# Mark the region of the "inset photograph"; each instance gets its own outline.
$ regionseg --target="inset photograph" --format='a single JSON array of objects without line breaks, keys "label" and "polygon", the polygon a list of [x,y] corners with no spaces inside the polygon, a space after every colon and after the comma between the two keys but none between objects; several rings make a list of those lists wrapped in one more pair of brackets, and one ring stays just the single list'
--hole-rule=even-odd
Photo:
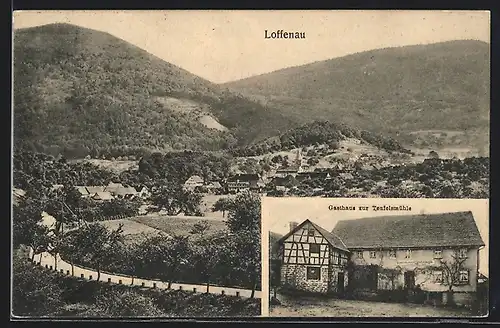
[{"label": "inset photograph", "polygon": [[412,199],[292,198],[265,198],[262,203],[263,232],[268,239],[263,242],[269,246],[262,252],[268,259],[263,272],[268,278],[269,316],[332,317],[461,317],[484,316],[488,310],[488,200],[427,199],[423,200]]}]

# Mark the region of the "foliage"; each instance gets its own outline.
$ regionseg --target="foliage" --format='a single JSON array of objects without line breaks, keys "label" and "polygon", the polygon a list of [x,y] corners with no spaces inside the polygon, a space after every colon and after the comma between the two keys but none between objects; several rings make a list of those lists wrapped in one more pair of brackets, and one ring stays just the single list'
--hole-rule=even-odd
[{"label": "foliage", "polygon": [[201,216],[200,204],[201,204],[202,195],[198,193],[182,188],[182,186],[169,183],[167,183],[153,189],[150,198],[150,200],[153,206],[149,211],[158,211],[165,210],[168,215],[176,215],[183,213],[186,215],[192,215]]},{"label": "foliage", "polygon": [[402,147],[396,140],[363,130],[360,130],[341,123],[335,123],[330,121],[317,120],[291,129],[282,134],[278,137],[271,137],[260,142],[246,146],[232,149],[231,153],[236,156],[255,156],[262,155],[267,153],[286,150],[319,144],[328,144],[330,149],[335,151],[339,146],[339,142],[348,138],[356,138],[369,143],[379,148],[391,151],[397,151],[405,153],[409,153],[409,151]]},{"label": "foliage", "polygon": [[[285,125],[288,120],[286,116],[277,114],[258,103],[224,89],[106,33],[66,24],[50,24],[43,26],[16,30],[14,40],[14,136],[16,145],[25,145],[31,149],[56,155],[61,153],[70,158],[82,158],[88,155],[94,158],[107,158],[132,155],[141,156],[151,152],[188,149],[207,150],[223,149],[239,142],[246,143],[261,135],[273,133],[278,125]],[[214,117],[229,128],[227,132],[209,128],[200,123],[196,111]],[[174,99],[174,104],[169,103],[169,99]]]},{"label": "foliage", "polygon": [[14,270],[13,281],[13,313],[17,316],[96,317],[168,317],[225,316],[254,316],[260,314],[260,299],[244,299],[232,296],[207,294],[194,294],[188,291],[181,291],[146,289],[121,285],[111,285],[100,282],[82,280],[69,276],[64,276],[53,271],[47,271],[40,267],[35,267],[27,261],[19,256],[15,256],[13,266]]}]

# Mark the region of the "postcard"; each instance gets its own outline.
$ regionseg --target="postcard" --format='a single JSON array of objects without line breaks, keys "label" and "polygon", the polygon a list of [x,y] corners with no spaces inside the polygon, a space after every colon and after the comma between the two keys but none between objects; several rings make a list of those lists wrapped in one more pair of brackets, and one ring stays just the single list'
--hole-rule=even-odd
[{"label": "postcard", "polygon": [[[490,13],[486,11],[397,11],[351,10],[283,11],[194,10],[32,11],[13,12],[12,119],[12,268],[11,319],[159,318],[167,320],[189,318],[255,318],[270,315],[303,315],[287,298],[284,287],[291,285],[329,295],[334,292],[360,298],[341,298],[325,311],[314,298],[301,308],[309,315],[374,315],[380,312],[382,302],[344,311],[350,302],[371,302],[367,296],[393,298],[392,290],[401,291],[402,298],[425,297],[425,304],[444,300],[445,283],[431,290],[418,273],[405,264],[405,252],[425,263],[435,260],[432,254],[422,255],[412,247],[428,247],[437,252],[444,246],[467,246],[467,275],[460,269],[459,286],[451,286],[457,304],[466,299],[479,308],[486,302],[470,301],[481,289],[478,278],[487,277],[486,239],[479,220],[487,220],[481,204],[489,198],[490,52]],[[384,215],[419,216],[421,212],[444,217],[458,211],[465,223],[458,232],[447,226],[436,226],[420,244],[406,244],[401,239],[417,242],[405,228],[419,230],[418,226],[397,225],[402,234],[384,236],[355,229],[359,239],[373,244],[353,244],[350,222],[338,236],[333,223]],[[291,220],[297,221],[296,231],[282,241],[288,263],[279,266],[282,273],[299,274],[298,280],[269,280],[268,231],[287,236]],[[396,275],[390,281],[374,271],[365,283],[353,284],[347,265],[363,263],[378,265],[382,255],[390,264],[395,251],[398,265],[382,266]],[[389,315],[419,315],[427,312],[390,302]],[[261,208],[262,197],[277,197],[288,204],[281,215],[267,199]],[[293,246],[306,227],[315,230],[302,250]],[[474,244],[442,245],[463,231]],[[459,313],[437,306],[429,314]],[[333,245],[317,233],[338,237]],[[296,265],[312,265],[305,271],[292,271]],[[436,279],[445,280],[445,271],[436,270]],[[316,254],[310,260],[299,255]],[[480,235],[475,232],[473,222],[478,224]],[[333,246],[338,252],[325,254]],[[449,252],[443,248],[443,260]]]}]

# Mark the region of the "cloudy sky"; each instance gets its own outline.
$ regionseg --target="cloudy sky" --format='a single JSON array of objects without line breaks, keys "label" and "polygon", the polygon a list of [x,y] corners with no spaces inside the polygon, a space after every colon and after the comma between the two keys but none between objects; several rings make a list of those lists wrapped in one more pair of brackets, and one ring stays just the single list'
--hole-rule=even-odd
[{"label": "cloudy sky", "polygon": [[[68,23],[107,32],[136,45],[163,59],[211,81],[221,83],[268,72],[283,68],[341,56],[370,49],[407,45],[435,43],[449,40],[470,39],[490,42],[490,12],[469,11],[262,11],[184,11],[22,11],[14,13],[14,29],[57,23]],[[266,40],[263,35],[266,28],[269,32],[278,30],[306,32],[306,40]]]},{"label": "cloudy sky", "polygon": [[[465,199],[387,199],[366,198],[362,199],[344,198],[331,199],[325,198],[292,198],[288,197],[272,198],[265,197],[262,202],[262,219],[264,232],[270,231],[285,235],[289,230],[289,222],[294,221],[300,223],[307,219],[311,220],[329,231],[333,230],[339,220],[345,220],[379,216],[423,214],[468,211],[472,212],[482,238],[486,246],[480,251],[480,271],[488,276],[489,213],[489,200]],[[358,211],[332,211],[328,209],[328,205],[348,205],[357,206],[384,205],[384,204],[393,206],[402,205],[407,205],[411,207],[411,211],[376,211],[370,210],[366,212]]]}]

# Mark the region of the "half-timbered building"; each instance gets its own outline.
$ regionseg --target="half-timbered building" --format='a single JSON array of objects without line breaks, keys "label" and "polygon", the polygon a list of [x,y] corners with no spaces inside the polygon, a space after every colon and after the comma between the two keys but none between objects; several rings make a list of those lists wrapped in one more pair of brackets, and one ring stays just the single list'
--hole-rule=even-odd
[{"label": "half-timbered building", "polygon": [[280,285],[307,292],[330,293],[343,293],[348,282],[346,269],[349,256],[349,251],[340,239],[331,233],[319,226],[309,220],[306,220],[299,225],[294,222],[290,223],[290,231],[278,241],[280,249],[281,260],[280,277]]}]

